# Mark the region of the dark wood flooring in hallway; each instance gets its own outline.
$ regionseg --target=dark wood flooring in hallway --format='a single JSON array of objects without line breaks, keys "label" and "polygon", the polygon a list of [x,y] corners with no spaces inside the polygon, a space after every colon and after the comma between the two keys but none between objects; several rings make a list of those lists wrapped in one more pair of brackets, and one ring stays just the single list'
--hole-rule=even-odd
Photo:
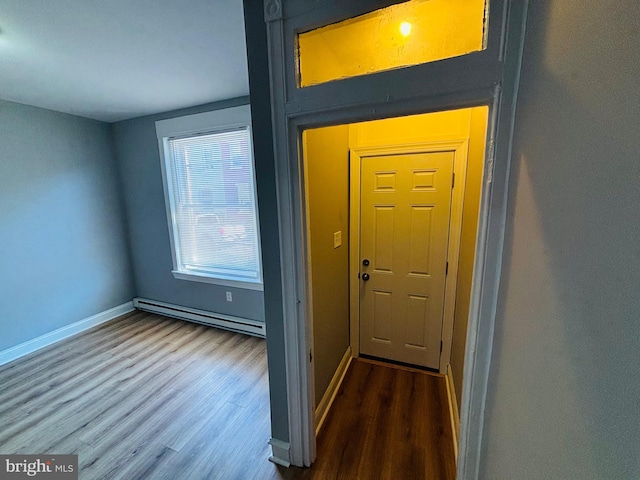
[{"label": "dark wood flooring in hallway", "polygon": [[309,469],[292,468],[277,478],[290,479],[409,479],[450,480],[455,479],[455,467],[445,381],[443,376],[392,366],[387,366],[361,359],[355,359],[346,375],[332,408],[318,437],[316,463]]}]

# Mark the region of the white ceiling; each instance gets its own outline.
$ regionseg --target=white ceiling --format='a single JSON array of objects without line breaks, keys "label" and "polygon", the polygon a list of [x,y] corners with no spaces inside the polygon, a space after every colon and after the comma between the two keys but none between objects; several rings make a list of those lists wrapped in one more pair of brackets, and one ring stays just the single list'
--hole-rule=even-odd
[{"label": "white ceiling", "polygon": [[242,0],[0,0],[0,98],[13,101],[109,122],[245,95],[249,92],[245,44]]}]

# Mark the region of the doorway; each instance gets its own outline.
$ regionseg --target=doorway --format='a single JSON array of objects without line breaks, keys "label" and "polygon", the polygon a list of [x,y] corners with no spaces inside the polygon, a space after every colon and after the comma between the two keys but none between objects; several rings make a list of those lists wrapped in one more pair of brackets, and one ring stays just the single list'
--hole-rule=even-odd
[{"label": "doorway", "polygon": [[[487,126],[487,107],[470,108],[311,129],[302,134],[310,313],[316,426],[321,426],[351,359],[361,355],[426,367],[447,376],[450,397],[449,406],[454,432],[459,429],[458,408],[461,399],[465,344],[475,250]],[[398,265],[404,265],[408,285],[398,285]],[[394,198],[403,187],[410,198]],[[390,346],[392,335],[401,340]],[[376,275],[383,278],[376,286]]]},{"label": "doorway", "polygon": [[[308,128],[483,105],[489,105],[487,153],[484,170],[474,270],[477,278],[472,287],[465,368],[470,372],[464,383],[459,470],[460,478],[477,478],[481,449],[484,407],[488,383],[493,329],[500,277],[513,116],[522,52],[522,41],[526,15],[526,3],[492,0],[489,8],[485,8],[482,23],[482,50],[424,63],[405,63],[406,67],[370,70],[363,64],[363,75],[349,76],[337,75],[333,81],[305,86],[300,77],[300,37],[313,29],[352,19],[398,2],[339,2],[320,5],[281,0],[266,2],[260,13],[268,25],[257,43],[267,44],[268,69],[264,61],[254,75],[255,85],[266,84],[264,72],[269,71],[271,118],[265,112],[263,126],[273,130],[273,157],[275,167],[261,183],[269,192],[266,210],[277,200],[277,216],[273,223],[279,241],[273,250],[279,261],[265,271],[275,286],[266,309],[271,339],[277,338],[277,349],[271,349],[270,364],[282,366],[271,385],[274,424],[272,444],[274,461],[301,466],[311,465],[315,457],[314,412],[310,306],[306,282],[309,277],[304,209],[305,187],[301,161],[301,133]],[[377,34],[370,46],[377,50]]]}]

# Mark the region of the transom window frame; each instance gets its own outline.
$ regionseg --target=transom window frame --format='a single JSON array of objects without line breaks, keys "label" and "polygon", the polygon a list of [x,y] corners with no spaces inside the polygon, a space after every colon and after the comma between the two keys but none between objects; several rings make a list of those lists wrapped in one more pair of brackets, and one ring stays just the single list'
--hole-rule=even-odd
[{"label": "transom window frame", "polygon": [[[239,106],[156,121],[155,125],[160,157],[165,203],[173,266],[171,273],[177,279],[218,285],[250,290],[264,291],[263,274],[256,183],[255,161],[252,140],[252,126],[250,105]],[[180,268],[178,228],[175,212],[174,185],[174,175],[169,143],[173,139],[193,137],[226,132],[244,128],[248,130],[252,182],[251,189],[255,222],[255,231],[257,246],[257,253],[258,275],[256,279],[233,279],[231,275],[218,275],[210,273],[186,270]]]},{"label": "transom window frame", "polygon": [[[285,3],[286,8],[281,7],[271,15],[268,7],[265,11],[267,25],[273,25],[275,21],[282,21],[282,31],[271,30],[271,48],[282,50],[282,72],[278,71],[275,75],[282,75],[280,87],[284,87],[285,113],[291,116],[318,109],[318,102],[323,103],[322,110],[340,108],[340,105],[370,104],[373,98],[386,97],[391,86],[400,82],[403,86],[402,94],[397,98],[422,97],[426,89],[433,96],[449,94],[453,90],[473,90],[480,86],[495,85],[496,79],[501,77],[505,58],[506,36],[505,26],[508,20],[509,0],[486,0],[483,48],[463,55],[351,77],[337,79],[312,85],[301,86],[300,76],[298,36],[303,33],[371,13],[377,10],[401,3],[407,0],[351,0],[347,2],[329,1],[321,7],[312,7],[306,2],[295,0],[265,0],[265,5]],[[475,75],[464,75],[472,70]],[[345,89],[346,84],[354,87]]]}]

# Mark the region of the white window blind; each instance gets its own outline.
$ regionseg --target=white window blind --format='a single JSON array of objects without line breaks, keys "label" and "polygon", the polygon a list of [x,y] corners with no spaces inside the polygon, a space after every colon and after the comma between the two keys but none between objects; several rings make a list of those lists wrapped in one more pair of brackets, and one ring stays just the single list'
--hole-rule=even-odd
[{"label": "white window blind", "polygon": [[229,130],[167,139],[167,174],[171,173],[171,212],[174,230],[173,237],[178,272],[209,276],[222,279],[250,282],[260,282],[261,278],[254,181],[254,175],[249,126]]}]

